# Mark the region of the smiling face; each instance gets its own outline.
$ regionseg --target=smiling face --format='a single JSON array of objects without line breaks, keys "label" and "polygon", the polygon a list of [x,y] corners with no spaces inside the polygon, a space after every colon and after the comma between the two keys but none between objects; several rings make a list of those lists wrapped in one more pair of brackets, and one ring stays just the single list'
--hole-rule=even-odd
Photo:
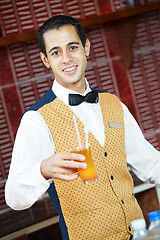
[{"label": "smiling face", "polygon": [[44,40],[47,54],[47,58],[41,51],[40,55],[42,60],[46,67],[51,68],[58,83],[65,87],[78,92],[83,93],[85,90],[85,83],[84,79],[85,71],[87,65],[87,61],[86,57],[89,55],[90,49],[90,43],[88,39],[86,41],[85,47],[83,47],[82,43],[78,35],[74,26],[70,25],[65,26],[61,27],[57,30],[57,29],[50,30],[44,33]]}]

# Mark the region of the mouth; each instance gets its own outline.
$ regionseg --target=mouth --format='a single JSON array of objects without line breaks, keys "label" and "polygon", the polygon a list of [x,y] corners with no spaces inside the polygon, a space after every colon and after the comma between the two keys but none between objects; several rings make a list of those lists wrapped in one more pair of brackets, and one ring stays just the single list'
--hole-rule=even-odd
[{"label": "mouth", "polygon": [[67,74],[71,74],[75,72],[78,66],[77,64],[76,66],[74,66],[68,67],[62,70],[63,72]]}]

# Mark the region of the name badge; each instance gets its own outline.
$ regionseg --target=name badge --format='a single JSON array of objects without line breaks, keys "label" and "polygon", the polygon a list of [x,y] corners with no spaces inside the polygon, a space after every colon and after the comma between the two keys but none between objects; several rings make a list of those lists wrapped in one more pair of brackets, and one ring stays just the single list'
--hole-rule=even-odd
[{"label": "name badge", "polygon": [[120,122],[108,122],[110,128],[123,128],[123,124]]}]

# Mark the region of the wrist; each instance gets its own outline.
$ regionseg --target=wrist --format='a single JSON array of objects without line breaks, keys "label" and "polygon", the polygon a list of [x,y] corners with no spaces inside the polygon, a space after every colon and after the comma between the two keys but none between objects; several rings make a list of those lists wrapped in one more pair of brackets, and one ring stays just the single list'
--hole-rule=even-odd
[{"label": "wrist", "polygon": [[40,168],[41,175],[47,180],[50,178],[47,178],[44,170],[45,161],[44,159],[41,163]]}]

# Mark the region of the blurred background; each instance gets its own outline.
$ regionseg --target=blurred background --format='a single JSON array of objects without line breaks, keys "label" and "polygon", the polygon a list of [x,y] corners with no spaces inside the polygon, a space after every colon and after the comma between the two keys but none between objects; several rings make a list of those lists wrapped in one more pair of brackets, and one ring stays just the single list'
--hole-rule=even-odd
[{"label": "blurred background", "polygon": [[[0,239],[28,239],[33,240],[40,239],[61,239],[59,230],[58,217],[52,204],[49,199],[47,194],[29,209],[21,211],[13,211],[5,204],[4,191],[5,183],[8,175],[15,135],[19,124],[22,113],[26,110],[37,100],[51,87],[54,77],[51,71],[44,66],[39,56],[39,48],[37,40],[37,29],[50,17],[56,14],[66,14],[77,18],[85,28],[85,32],[91,43],[91,53],[88,59],[88,64],[86,75],[91,87],[106,90],[117,95],[127,106],[138,122],[143,132],[146,139],[158,150],[160,150],[160,1],[150,0],[72,0],[1,0],[0,3]],[[149,211],[160,210],[159,203],[159,192],[154,185],[148,184],[144,184],[140,181],[131,173],[133,177],[135,185],[135,195],[143,211],[148,225],[148,220],[147,215]]]}]

